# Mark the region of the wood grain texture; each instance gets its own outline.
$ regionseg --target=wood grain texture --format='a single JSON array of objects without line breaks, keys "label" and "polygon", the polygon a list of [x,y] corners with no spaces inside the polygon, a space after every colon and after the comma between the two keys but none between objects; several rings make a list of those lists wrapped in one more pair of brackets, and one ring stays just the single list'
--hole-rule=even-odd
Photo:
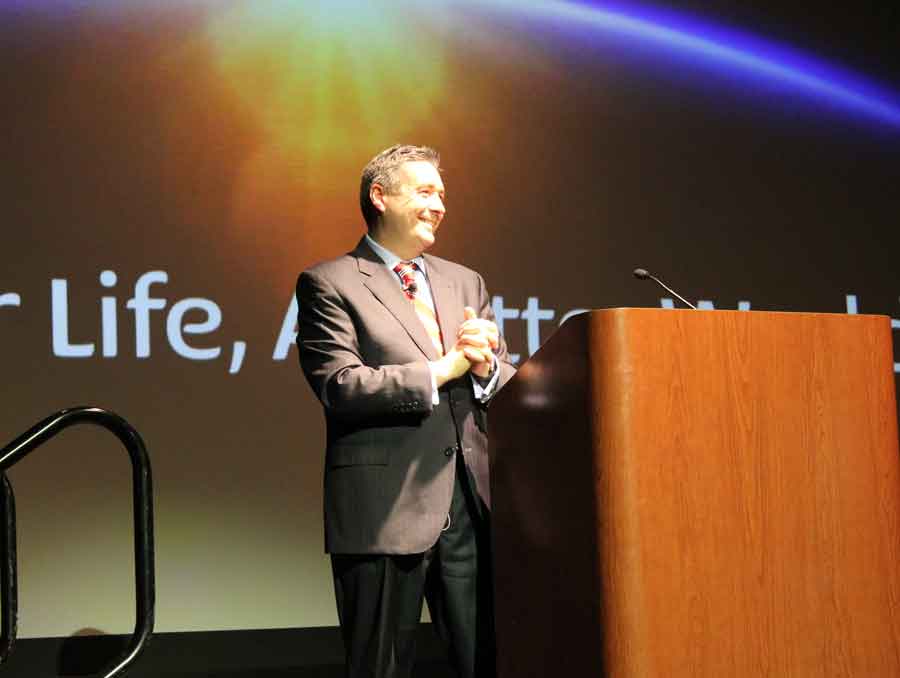
[{"label": "wood grain texture", "polygon": [[[523,519],[506,501],[505,492],[527,492],[533,499],[525,513],[544,517],[561,532],[544,540],[560,546],[559,558],[580,579],[563,584],[571,590],[581,585],[594,610],[592,634],[601,657],[576,649],[582,675],[753,677],[900,676],[900,484],[891,331],[887,317],[817,314],[619,309],[595,312],[564,328],[537,355],[532,372],[555,384],[554,372],[585,375],[588,383],[574,393],[553,385],[543,419],[552,420],[554,398],[563,411],[587,412],[589,422],[548,452],[549,440],[531,432],[532,417],[521,416],[523,388],[518,377],[491,410],[491,435],[503,442],[509,425],[520,427],[517,457],[543,459],[508,472],[515,460],[508,450],[496,457],[501,486],[495,488],[494,512],[504,514],[495,531],[498,582],[503,576],[508,538],[500,529]],[[551,614],[557,627],[592,617],[569,617],[564,601],[544,592],[552,554],[543,554],[542,578],[530,577],[531,542],[527,538],[516,543],[517,571],[498,593],[498,652],[519,645],[504,622],[504,598],[511,595],[537,601],[530,619],[521,604],[516,629],[539,628]],[[554,644],[532,650],[525,634],[527,660],[501,677],[536,675],[540,652],[566,656],[573,651],[556,632]],[[546,488],[547,465],[554,467],[552,485],[562,486],[571,471],[567,503],[553,506],[566,491]],[[592,635],[581,632],[572,637],[583,644]],[[587,471],[594,477],[590,489],[582,480]],[[530,400],[539,401],[533,377]],[[520,381],[530,379],[527,363]]]}]

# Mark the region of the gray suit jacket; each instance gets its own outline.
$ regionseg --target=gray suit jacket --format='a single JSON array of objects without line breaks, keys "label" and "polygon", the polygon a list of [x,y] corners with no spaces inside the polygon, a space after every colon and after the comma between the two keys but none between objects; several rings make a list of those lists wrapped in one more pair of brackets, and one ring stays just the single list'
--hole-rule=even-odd
[{"label": "gray suit jacket", "polygon": [[[436,542],[448,514],[456,471],[455,454],[462,453],[485,504],[489,505],[485,404],[476,401],[469,374],[440,388],[440,404],[433,407],[431,377],[426,361],[438,359],[430,339],[395,277],[363,239],[352,253],[315,266],[300,275],[297,285],[299,312],[297,343],[302,370],[324,409],[327,430],[324,496],[326,552],[341,554],[385,553],[400,554],[424,552]],[[427,274],[442,331],[445,352],[452,348],[467,305],[477,310],[480,317],[494,319],[482,277],[466,267],[425,254]],[[498,352],[501,385],[514,373],[502,338]]]}]

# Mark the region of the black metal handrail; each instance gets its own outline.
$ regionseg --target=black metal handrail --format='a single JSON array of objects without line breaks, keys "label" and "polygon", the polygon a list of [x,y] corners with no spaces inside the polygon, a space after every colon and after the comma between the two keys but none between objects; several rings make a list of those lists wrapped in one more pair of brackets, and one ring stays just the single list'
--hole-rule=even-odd
[{"label": "black metal handrail", "polygon": [[2,610],[0,617],[0,666],[5,661],[15,644],[17,632],[17,586],[16,563],[16,527],[14,493],[11,485],[5,473],[0,472],[2,483],[0,490],[0,523],[3,529],[0,539],[3,550],[3,557],[0,563],[0,603]]},{"label": "black metal handrail", "polygon": [[[135,630],[126,649],[99,675],[108,678],[121,675],[137,658],[152,635],[154,622],[155,596],[152,503],[152,483],[150,463],[143,441],[137,431],[122,418],[110,411],[91,407],[78,407],[63,410],[45,419],[0,450],[0,472],[4,472],[35,449],[65,429],[76,424],[87,423],[100,426],[112,432],[127,449],[132,465],[136,611]],[[7,549],[3,562],[3,586],[3,641],[6,646],[0,660],[5,659],[15,641],[16,621],[16,582],[15,521],[12,489],[10,485],[8,494],[10,507],[3,522],[4,533],[3,538]]]}]

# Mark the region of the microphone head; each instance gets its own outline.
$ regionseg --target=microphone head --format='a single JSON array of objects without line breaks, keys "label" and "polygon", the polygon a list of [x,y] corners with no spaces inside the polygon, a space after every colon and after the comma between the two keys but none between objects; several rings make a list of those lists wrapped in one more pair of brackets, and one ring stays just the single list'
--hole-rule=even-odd
[{"label": "microphone head", "polygon": [[648,271],[642,268],[634,268],[633,274],[636,278],[641,279],[647,279],[651,276]]}]

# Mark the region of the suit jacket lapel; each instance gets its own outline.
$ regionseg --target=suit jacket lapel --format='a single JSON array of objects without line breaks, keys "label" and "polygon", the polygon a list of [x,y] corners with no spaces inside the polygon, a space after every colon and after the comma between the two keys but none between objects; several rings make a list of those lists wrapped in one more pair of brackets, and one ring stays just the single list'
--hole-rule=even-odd
[{"label": "suit jacket lapel", "polygon": [[451,350],[456,342],[456,333],[464,318],[463,306],[455,282],[432,257],[425,255],[427,274],[437,317],[441,330],[443,348],[445,354]]},{"label": "suit jacket lapel", "polygon": [[356,257],[363,283],[382,304],[397,320],[413,341],[429,360],[436,360],[438,356],[430,339],[410,300],[405,296],[395,275],[386,266],[379,256],[373,252],[363,238],[352,253]]}]

